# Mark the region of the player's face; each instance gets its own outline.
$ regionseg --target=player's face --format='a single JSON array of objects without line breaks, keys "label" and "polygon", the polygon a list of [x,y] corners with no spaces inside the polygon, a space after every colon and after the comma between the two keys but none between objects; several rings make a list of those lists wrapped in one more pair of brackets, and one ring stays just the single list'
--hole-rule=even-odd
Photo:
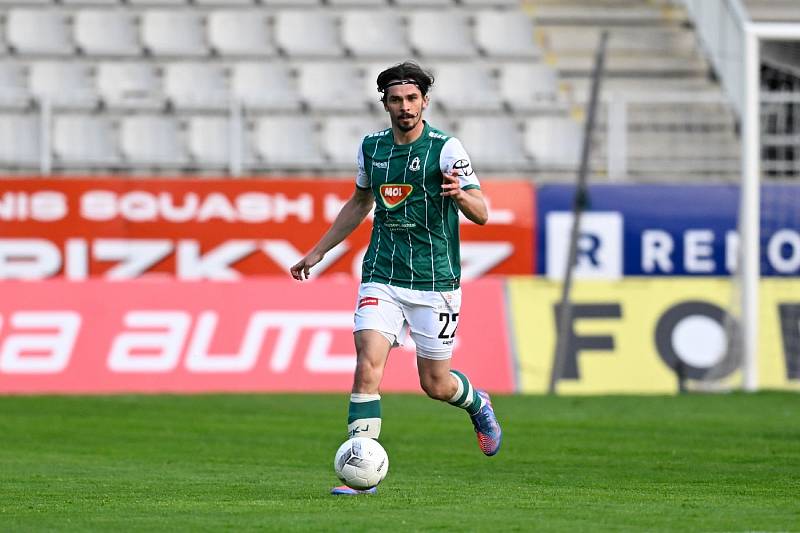
[{"label": "player's face", "polygon": [[384,105],[386,110],[390,115],[392,125],[403,131],[409,131],[415,128],[422,118],[422,112],[427,107],[428,97],[423,97],[418,86],[411,84],[399,85],[390,87],[387,91],[385,104]]}]

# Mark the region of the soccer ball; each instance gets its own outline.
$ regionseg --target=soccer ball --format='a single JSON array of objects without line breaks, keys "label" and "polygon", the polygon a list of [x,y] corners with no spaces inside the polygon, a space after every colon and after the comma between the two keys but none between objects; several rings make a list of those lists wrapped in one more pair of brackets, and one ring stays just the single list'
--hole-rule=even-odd
[{"label": "soccer ball", "polygon": [[354,437],[343,443],[336,452],[334,460],[334,469],[338,477],[348,486],[355,489],[368,489],[377,485],[385,478],[388,471],[389,463],[388,455],[384,449],[376,440],[364,437]]}]

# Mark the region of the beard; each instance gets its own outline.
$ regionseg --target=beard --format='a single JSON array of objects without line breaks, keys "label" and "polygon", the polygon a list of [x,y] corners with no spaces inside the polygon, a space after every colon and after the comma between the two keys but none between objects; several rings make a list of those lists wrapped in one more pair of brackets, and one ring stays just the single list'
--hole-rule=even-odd
[{"label": "beard", "polygon": [[[397,118],[396,123],[397,128],[405,132],[413,130],[417,125],[421,119],[421,113],[415,115],[403,115]],[[408,124],[404,124],[400,121],[409,119],[412,121]]]}]

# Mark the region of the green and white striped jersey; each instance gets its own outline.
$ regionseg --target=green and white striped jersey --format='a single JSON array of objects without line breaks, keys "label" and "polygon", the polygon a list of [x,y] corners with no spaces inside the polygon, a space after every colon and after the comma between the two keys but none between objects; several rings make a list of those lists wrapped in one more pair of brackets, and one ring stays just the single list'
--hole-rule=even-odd
[{"label": "green and white striped jersey", "polygon": [[459,170],[461,188],[465,190],[480,187],[469,158],[460,141],[432,127],[426,122],[421,136],[411,144],[395,145],[391,128],[373,133],[363,139],[358,156],[358,173],[355,184],[362,189],[372,189],[376,202],[371,240],[362,265],[362,282],[377,282],[422,291],[450,291],[459,287],[461,270],[458,208],[452,199],[440,196],[444,173],[455,168]]}]

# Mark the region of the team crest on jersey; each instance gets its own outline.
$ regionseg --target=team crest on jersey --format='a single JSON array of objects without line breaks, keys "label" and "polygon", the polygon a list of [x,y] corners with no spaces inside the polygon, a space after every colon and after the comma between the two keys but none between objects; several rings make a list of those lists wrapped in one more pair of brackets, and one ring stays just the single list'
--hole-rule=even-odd
[{"label": "team crest on jersey", "polygon": [[414,171],[418,171],[420,168],[420,159],[419,157],[415,157],[412,161],[409,167],[409,170]]},{"label": "team crest on jersey", "polygon": [[410,195],[413,190],[413,185],[409,184],[394,184],[388,183],[380,185],[380,196],[386,208],[391,209],[395,208],[402,204]]}]

